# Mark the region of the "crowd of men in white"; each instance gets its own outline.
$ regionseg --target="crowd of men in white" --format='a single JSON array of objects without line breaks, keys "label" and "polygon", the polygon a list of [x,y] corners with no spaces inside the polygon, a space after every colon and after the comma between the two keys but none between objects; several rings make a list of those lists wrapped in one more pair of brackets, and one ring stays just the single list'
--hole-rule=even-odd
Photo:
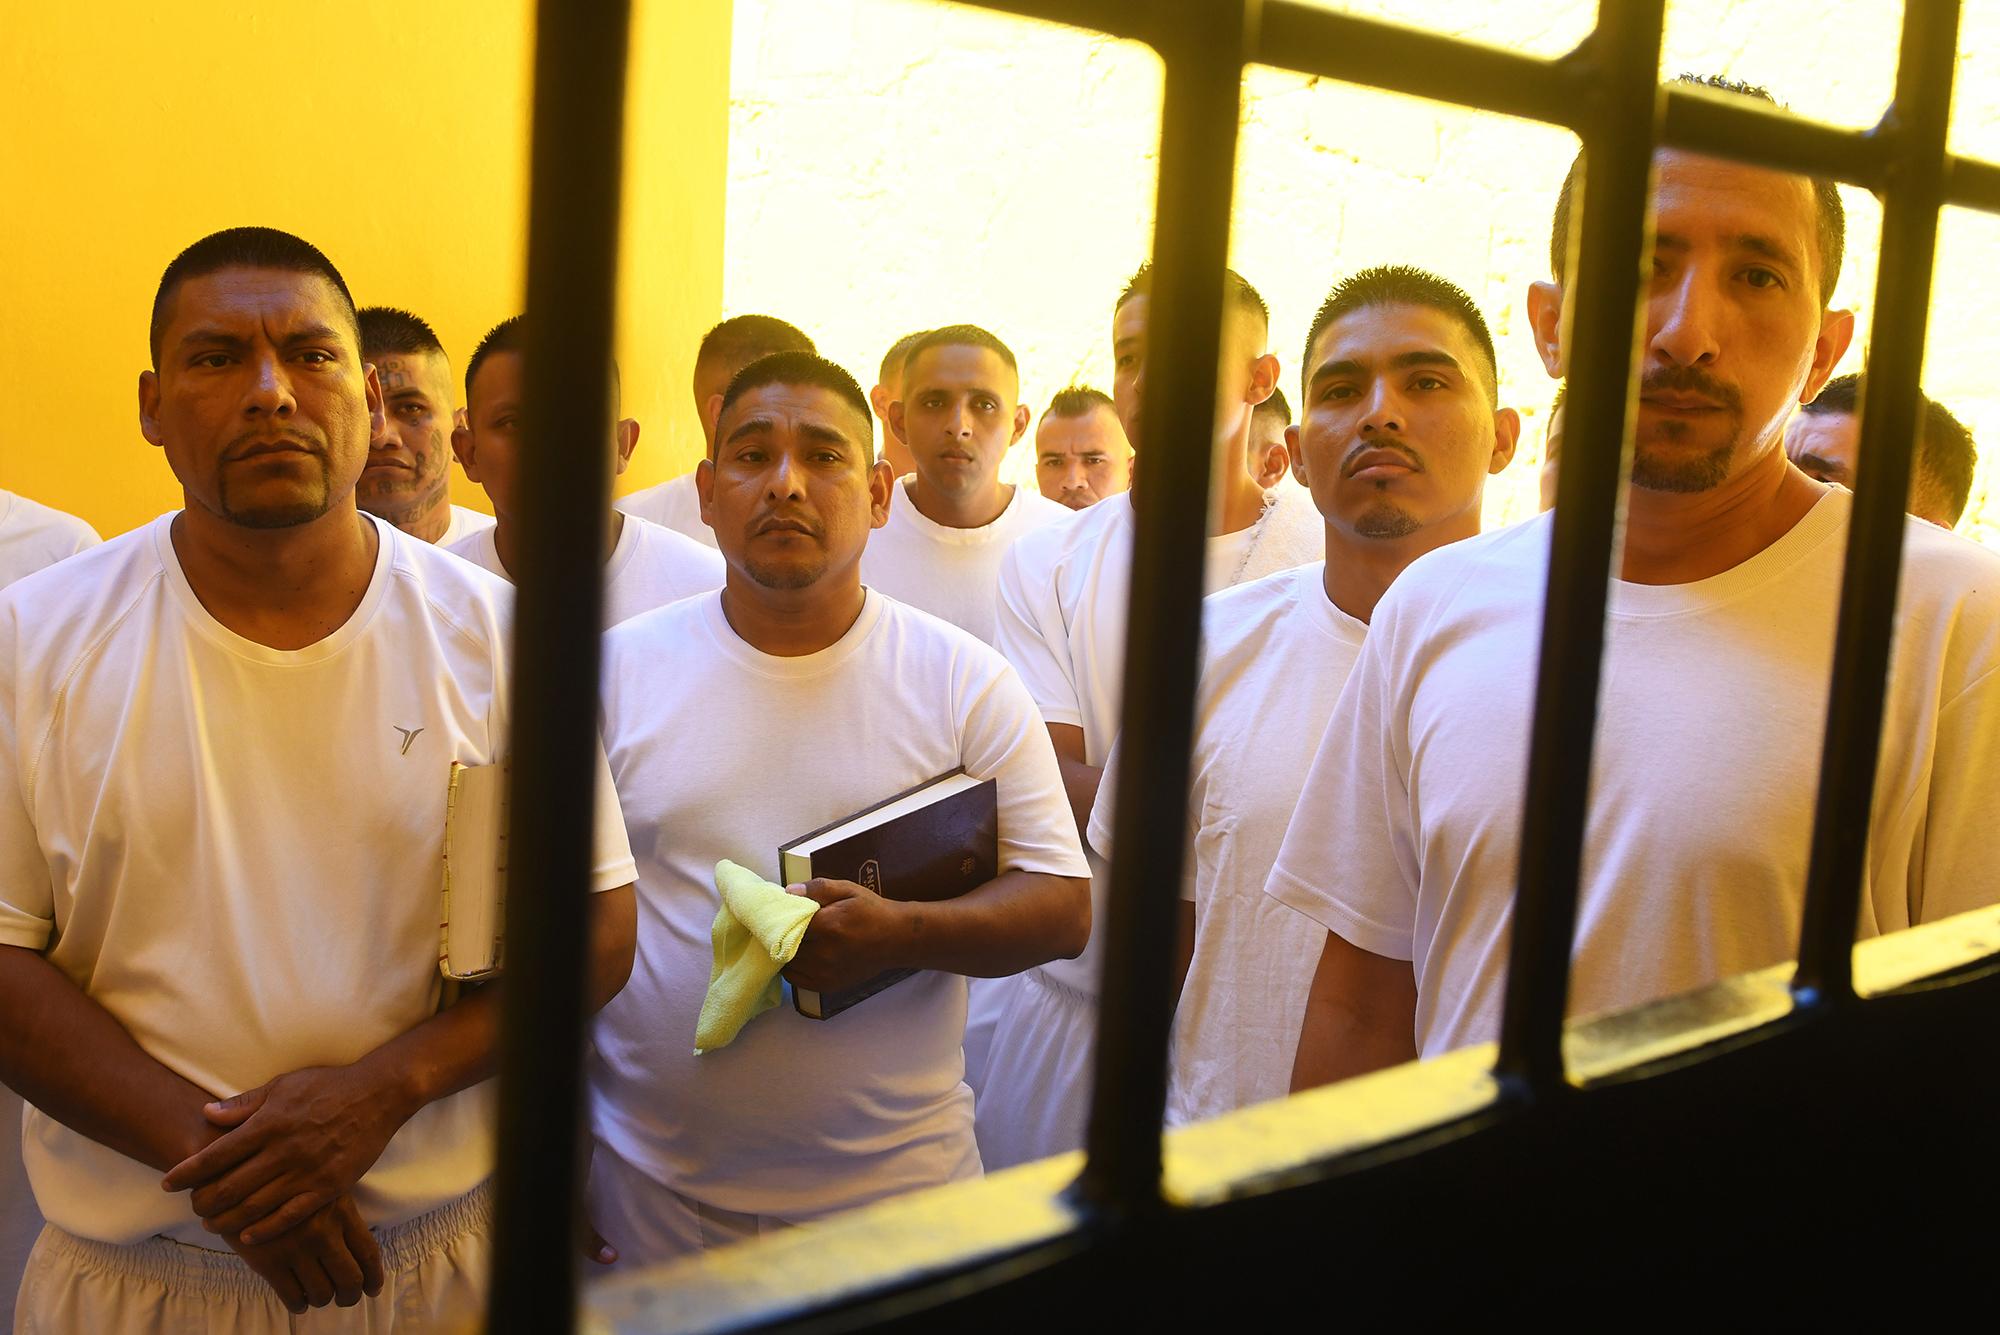
[{"label": "crowd of men in white", "polygon": [[[139,423],[183,487],[185,507],[103,544],[80,522],[0,492],[0,1081],[22,1099],[21,1161],[0,1177],[0,1253],[19,1331],[287,1330],[300,1312],[427,1330],[477,1315],[488,1265],[498,981],[441,1006],[437,905],[447,763],[491,763],[505,750],[524,325],[507,320],[469,358],[462,407],[443,348],[414,315],[355,303],[333,264],[295,236],[247,227],[205,237],[171,263],[157,291]],[[703,342],[693,381],[708,451],[695,473],[625,497],[607,530],[599,820],[588,917],[591,992],[589,1255],[604,1267],[654,1263],[1079,1145],[1098,994],[1135,505],[1144,505],[1149,274],[1143,268],[1112,306],[1113,392],[1066,391],[1039,426],[1040,493],[999,482],[1000,458],[1031,426],[1006,344],[971,324],[918,333],[892,349],[872,397],[782,320],[739,316]],[[1550,528],[1547,515],[1481,536],[1482,484],[1514,456],[1521,419],[1499,403],[1492,337],[1469,297],[1442,277],[1398,266],[1342,278],[1312,321],[1290,423],[1261,298],[1229,274],[1215,448],[1169,1119],[1179,1124],[1495,1034]],[[1572,991],[1577,1015],[1639,1004],[1794,954],[1850,495],[1788,459],[1785,432],[1849,347],[1853,316],[1827,307],[1841,258],[1839,199],[1822,182],[1662,151],[1623,562],[1613,582]],[[1869,937],[2000,901],[2000,556],[1914,516],[1909,522],[1859,935]],[[920,975],[825,1023],[775,1009],[721,1050],[693,1055],[723,857],[775,876],[778,844],[956,767],[999,781],[999,876],[953,902],[911,906],[832,880],[795,888],[820,904],[787,978],[832,989],[900,965]],[[1537,346],[1551,377],[1564,374],[1565,185],[1547,280],[1527,295]],[[449,457],[486,489],[497,523],[448,503]],[[622,472],[640,428],[621,418],[604,448]]]}]

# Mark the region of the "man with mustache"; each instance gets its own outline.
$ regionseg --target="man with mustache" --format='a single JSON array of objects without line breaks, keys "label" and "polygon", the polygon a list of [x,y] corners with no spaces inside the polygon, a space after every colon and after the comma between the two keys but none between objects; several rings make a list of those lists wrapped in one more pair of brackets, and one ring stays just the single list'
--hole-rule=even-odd
[{"label": "man with mustache", "polygon": [[[0,592],[0,1079],[28,1100],[24,1156],[45,1227],[22,1282],[17,1331],[288,1331],[307,1307],[365,1305],[355,1321],[373,1332],[457,1329],[478,1324],[488,1270],[498,986],[482,986],[442,1011],[437,959],[441,860],[449,765],[494,763],[507,747],[509,628],[504,584],[356,508],[354,493],[381,404],[374,372],[361,361],[355,308],[341,275],[319,250],[282,231],[239,227],[198,240],[167,267],[153,304],[152,367],[138,376],[139,425],[181,482],[186,507]],[[634,868],[601,761],[596,859],[588,903],[591,996],[600,1006],[631,967]]]},{"label": "man with mustache", "polygon": [[[514,316],[493,327],[481,341],[467,363],[465,425],[453,431],[453,449],[468,477],[485,488],[499,523],[448,548],[452,553],[512,582],[519,558],[519,473],[524,442],[520,436],[527,329],[523,316]],[[602,598],[602,625],[609,626],[678,599],[720,586],[724,565],[715,551],[676,531],[612,509],[606,530]],[[611,366],[613,433],[602,444],[613,474],[623,473],[639,437],[639,422],[618,415],[619,374],[615,363]],[[587,442],[575,442],[587,448],[577,467],[601,466],[601,459],[588,459]]]},{"label": "man with mustache", "polygon": [[[1912,465],[1908,509],[1911,514],[1947,529],[1955,527],[1969,502],[1978,460],[1971,432],[1942,404],[1925,396]],[[1785,449],[1794,464],[1813,478],[1852,489],[1859,444],[1861,376],[1852,373],[1832,379],[1811,402],[1803,405],[1786,426]]]},{"label": "man with mustache", "polygon": [[[1019,541],[1002,564],[999,645],[1027,681],[1055,746],[1078,828],[1085,826],[1119,722],[1136,506],[1145,504],[1142,475],[1131,489]],[[1078,1147],[1082,1137],[1102,951],[1095,937],[1085,956],[975,987],[967,1038],[968,1072],[978,1099],[980,1150],[990,1167],[1002,1167]],[[1211,592],[1322,558],[1324,527],[1308,493],[1286,477],[1289,463],[1281,437],[1257,448],[1253,412],[1276,388],[1278,361],[1269,351],[1269,310],[1253,286],[1227,270],[1218,368],[1219,390],[1211,432],[1217,497],[1206,542],[1205,588]],[[1113,314],[1114,401],[1128,437],[1139,452],[1146,449],[1142,416],[1150,316],[1150,266],[1143,266],[1120,295]],[[1102,896],[1109,870],[1098,863],[1092,886]]]},{"label": "man with mustache", "polygon": [[[812,339],[790,323],[770,315],[744,314],[721,321],[704,335],[698,349],[692,380],[694,404],[707,447],[712,450],[716,417],[722,393],[736,373],[753,361],[780,351],[815,351]],[[616,509],[683,534],[711,548],[717,546],[712,532],[701,518],[693,471],[633,493],[615,502]]]},{"label": "man with mustache", "polygon": [[[1851,496],[1806,477],[1784,456],[1784,421],[1824,384],[1852,338],[1852,314],[1830,308],[1844,241],[1839,196],[1830,183],[1671,149],[1654,155],[1654,242],[1624,543],[1611,589],[1570,991],[1575,1016],[1633,1007],[1796,955]],[[1440,549],[1407,570],[1382,600],[1314,762],[1267,890],[1325,928],[1294,1067],[1295,1089],[1494,1038],[1501,1013],[1551,523],[1548,516]],[[1908,527],[1858,934],[1867,938],[1995,902],[2000,884],[1992,837],[2000,806],[2000,556],[1914,519]],[[1528,311],[1550,375],[1566,370],[1561,316],[1575,166],[1556,205],[1551,282],[1533,285]],[[1611,442],[1568,439],[1564,450],[1611,449]]]},{"label": "man with mustache", "polygon": [[1083,509],[1129,488],[1132,468],[1132,452],[1109,395],[1088,386],[1069,386],[1053,396],[1036,429],[1037,481],[1043,496],[1074,510]]},{"label": "man with mustache", "polygon": [[[1182,885],[1178,964],[1181,978],[1167,1111],[1169,1124],[1185,1124],[1286,1094],[1304,1002],[1321,950],[1323,929],[1262,893],[1318,743],[1383,594],[1413,560],[1480,531],[1484,479],[1511,461],[1521,425],[1516,411],[1498,406],[1496,359],[1486,322],[1463,290],[1428,272],[1396,265],[1364,271],[1338,283],[1313,319],[1302,358],[1303,416],[1286,433],[1290,456],[1324,520],[1327,559],[1214,594],[1206,602],[1187,812],[1191,854]],[[1089,826],[1089,844],[1110,859],[1120,750],[1114,748]]]},{"label": "man with mustache", "polygon": [[[1001,975],[1082,950],[1090,928],[1087,871],[1048,739],[1026,690],[1001,656],[972,636],[862,585],[863,548],[888,516],[895,479],[875,457],[867,399],[849,374],[812,354],[789,352],[751,364],[725,390],[712,454],[696,470],[702,509],[728,564],[725,586],[615,626],[605,637],[604,732],[626,822],[640,855],[641,942],[631,985],[595,1027],[590,1205],[596,1230],[624,1264],[657,1262],[981,1171],[961,1053],[967,976]],[[791,888],[819,905],[784,976],[799,987],[836,991],[898,966],[922,971],[824,1021],[803,1018],[788,1004],[752,1019],[727,1046],[694,1056],[693,1039],[710,971],[718,860],[729,859],[776,881],[779,846],[956,769],[998,782],[998,877],[951,901],[898,903],[850,881],[818,880]]]},{"label": "man with mustache", "polygon": [[897,480],[887,521],[871,539],[862,563],[862,579],[871,587],[959,626],[991,645],[996,635],[999,565],[1013,542],[1043,526],[1069,517],[1069,511],[1029,487],[1001,483],[998,472],[1009,447],[1024,435],[1031,415],[1019,399],[1018,369],[1013,353],[998,337],[974,325],[955,325],[933,330],[916,339],[905,356],[900,398],[890,404],[889,428],[915,463],[911,474]]},{"label": "man with mustache", "polygon": [[369,460],[355,491],[360,508],[387,520],[413,537],[447,548],[494,524],[494,517],[450,502],[448,482],[455,393],[448,357],[430,324],[406,310],[376,305],[359,311],[363,359],[375,368],[383,399],[383,421],[371,440]]}]

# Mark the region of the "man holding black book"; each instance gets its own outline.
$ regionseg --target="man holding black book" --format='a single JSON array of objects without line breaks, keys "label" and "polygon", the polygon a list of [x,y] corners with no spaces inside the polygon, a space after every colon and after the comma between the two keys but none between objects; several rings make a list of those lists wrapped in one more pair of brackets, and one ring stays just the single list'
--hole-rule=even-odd
[{"label": "man holding black book", "polygon": [[[640,945],[630,988],[597,1022],[592,1076],[592,1222],[624,1262],[657,1262],[980,1171],[961,1051],[967,976],[1003,975],[1081,951],[1089,934],[1088,874],[1046,730],[1014,670],[976,638],[863,587],[858,566],[871,530],[885,522],[894,476],[875,458],[867,398],[845,371],[809,353],[780,353],[747,367],[725,391],[712,452],[696,472],[703,511],[728,565],[725,587],[637,617],[606,634],[603,708],[607,749],[640,864]],[[776,882],[780,847],[961,767],[974,780],[997,780],[997,876],[946,902],[899,902],[895,866],[880,867],[883,895],[850,881],[816,880],[790,888],[819,905],[785,976],[798,989],[834,994],[895,968],[922,971],[825,1020],[808,1019],[788,1003],[751,1019],[728,1044],[693,1055],[719,901],[715,867],[726,858]]]}]

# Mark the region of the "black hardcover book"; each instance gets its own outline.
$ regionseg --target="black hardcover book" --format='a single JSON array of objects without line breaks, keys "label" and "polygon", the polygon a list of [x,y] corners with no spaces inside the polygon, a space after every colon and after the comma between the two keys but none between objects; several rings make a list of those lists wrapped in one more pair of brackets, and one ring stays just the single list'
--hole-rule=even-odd
[{"label": "black hardcover book", "polygon": [[[822,878],[851,881],[892,900],[933,902],[953,898],[997,876],[997,785],[994,779],[977,780],[956,769],[847,818],[788,842],[779,849],[779,863],[786,885]],[[824,993],[793,987],[794,1009],[809,1018],[825,1020],[913,974],[914,970],[898,968],[840,992]]]}]

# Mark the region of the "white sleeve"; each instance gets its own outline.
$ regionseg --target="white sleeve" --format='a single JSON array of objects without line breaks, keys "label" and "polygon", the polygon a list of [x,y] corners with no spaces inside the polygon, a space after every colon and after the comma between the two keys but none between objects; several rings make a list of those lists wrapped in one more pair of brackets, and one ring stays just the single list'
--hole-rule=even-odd
[{"label": "white sleeve", "polygon": [[965,770],[975,778],[998,778],[999,868],[1086,878],[1090,873],[1063,785],[1053,746],[1030,698],[1014,671],[1003,663],[994,663],[998,672],[974,683],[974,691],[960,723],[960,751]]},{"label": "white sleeve", "polygon": [[54,900],[49,868],[27,804],[26,787],[31,748],[37,739],[26,736],[19,695],[19,613],[14,607],[0,604],[0,945],[16,946],[40,952],[46,949],[54,929]]},{"label": "white sleeve", "polygon": [[1407,674],[1394,661],[1392,628],[1372,627],[1320,743],[1265,888],[1265,892],[1367,952],[1392,959],[1412,960],[1418,878],[1403,731],[1407,726]]},{"label": "white sleeve", "polygon": [[1035,562],[1022,561],[1023,543],[1015,542],[1001,562],[996,646],[1016,671],[1044,722],[1082,727],[1080,696],[1072,674],[1068,628],[1061,614],[1052,571]]},{"label": "white sleeve", "polygon": [[636,863],[631,852],[620,801],[615,789],[604,746],[600,738],[595,745],[596,794],[593,818],[593,867],[590,886],[592,893],[599,893],[635,883],[637,879]]},{"label": "white sleeve", "polygon": [[1994,835],[2000,828],[2000,667],[1986,673],[1940,709],[1923,834],[1913,857],[1911,923],[1929,922],[2000,902],[2000,843]]},{"label": "white sleeve", "polygon": [[1122,745],[1115,739],[1112,748],[1106,758],[1088,822],[1087,839],[1090,848],[1108,863],[1112,858],[1113,831]]}]

